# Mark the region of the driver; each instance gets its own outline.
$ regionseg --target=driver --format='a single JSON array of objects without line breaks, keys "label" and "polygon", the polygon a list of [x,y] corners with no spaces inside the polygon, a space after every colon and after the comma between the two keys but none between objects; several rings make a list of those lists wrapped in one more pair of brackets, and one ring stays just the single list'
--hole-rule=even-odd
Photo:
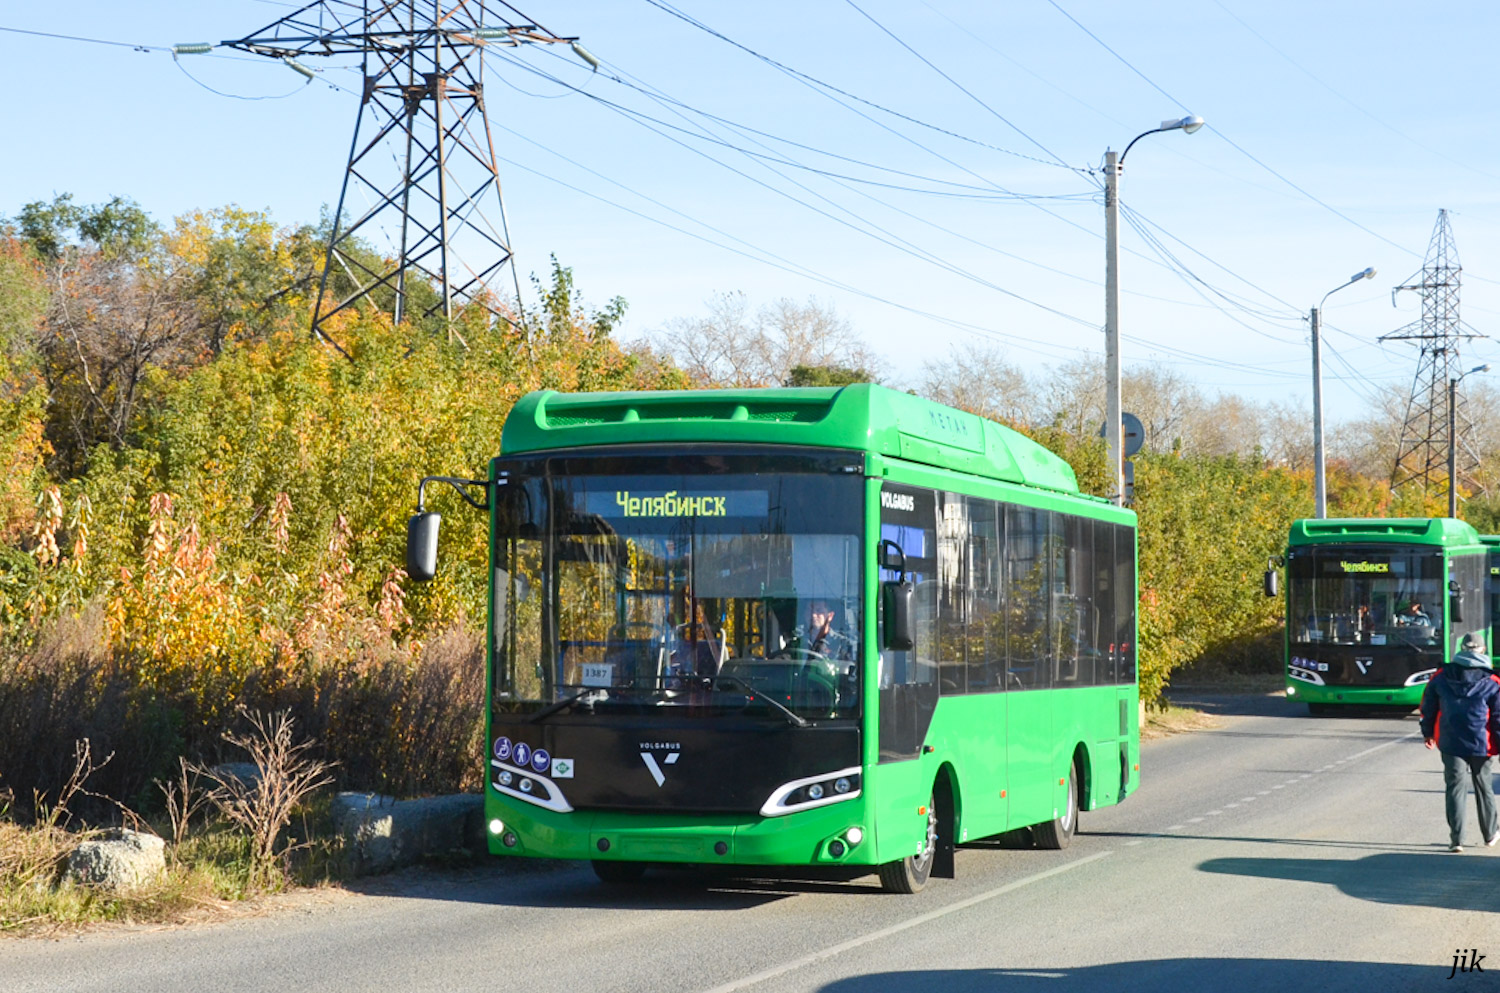
[{"label": "driver", "polygon": [[1431,620],[1428,614],[1424,611],[1420,601],[1413,600],[1398,616],[1398,622],[1405,625],[1431,625]]},{"label": "driver", "polygon": [[819,598],[809,601],[810,623],[801,642],[808,649],[827,658],[843,661],[852,661],[855,656],[855,644],[852,638],[834,627],[837,618],[838,604],[833,600]]}]

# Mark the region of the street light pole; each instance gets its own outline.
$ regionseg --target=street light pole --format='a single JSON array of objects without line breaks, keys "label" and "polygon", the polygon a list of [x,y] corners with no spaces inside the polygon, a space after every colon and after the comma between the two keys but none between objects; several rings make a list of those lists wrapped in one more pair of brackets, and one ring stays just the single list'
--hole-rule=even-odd
[{"label": "street light pole", "polygon": [[1332,294],[1363,279],[1372,279],[1376,272],[1372,266],[1353,276],[1345,283],[1325,294],[1318,307],[1312,308],[1310,315],[1313,383],[1313,412],[1315,479],[1315,518],[1326,519],[1326,484],[1323,421],[1322,414],[1322,381],[1320,365],[1320,319],[1322,306]]},{"label": "street light pole", "polygon": [[1106,441],[1109,497],[1117,505],[1123,505],[1123,450],[1121,369],[1119,339],[1118,230],[1118,189],[1119,167],[1115,152],[1107,150],[1105,154],[1105,211],[1106,233],[1105,285],[1106,291],[1105,320],[1106,354]]},{"label": "street light pole", "polygon": [[1161,126],[1136,136],[1117,157],[1112,150],[1106,150],[1104,163],[1105,183],[1106,268],[1105,277],[1106,397],[1106,438],[1109,497],[1117,506],[1124,503],[1121,373],[1119,334],[1118,202],[1119,184],[1125,158],[1133,145],[1147,135],[1179,129],[1191,135],[1205,124],[1201,117],[1190,115],[1177,120],[1164,121]]},{"label": "street light pole", "polygon": [[1489,365],[1485,364],[1469,370],[1457,377],[1449,379],[1448,407],[1448,517],[1457,519],[1456,426],[1456,392],[1458,384],[1469,374],[1488,371]]}]

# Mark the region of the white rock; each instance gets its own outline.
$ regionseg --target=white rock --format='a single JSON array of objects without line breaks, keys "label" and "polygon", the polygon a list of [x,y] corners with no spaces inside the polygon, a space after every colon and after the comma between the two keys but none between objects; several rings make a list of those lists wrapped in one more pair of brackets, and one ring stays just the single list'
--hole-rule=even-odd
[{"label": "white rock", "polygon": [[165,842],[160,837],[125,829],[107,831],[101,838],[82,842],[69,856],[66,877],[73,882],[110,889],[122,889],[151,882],[165,870]]}]

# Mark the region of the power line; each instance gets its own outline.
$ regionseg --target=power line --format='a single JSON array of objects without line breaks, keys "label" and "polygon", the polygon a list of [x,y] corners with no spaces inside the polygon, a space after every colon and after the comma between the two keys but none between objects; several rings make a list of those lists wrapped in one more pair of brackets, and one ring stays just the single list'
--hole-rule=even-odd
[{"label": "power line", "polygon": [[[1088,328],[1098,328],[1097,324],[1035,300],[988,280],[915,245],[879,226],[871,224],[869,228],[839,217],[745,172],[641,121],[646,115],[633,114],[609,101],[600,101],[605,105],[625,113],[628,119],[757,185],[841,225],[937,267],[1036,308]],[[781,174],[776,174],[813,195],[818,196],[840,211],[850,212]],[[523,68],[537,72],[533,67],[522,64]],[[761,165],[776,172],[762,160]]]},{"label": "power line", "polygon": [[86,37],[64,34],[0,26],[0,31],[87,43],[130,48],[139,52],[170,51],[169,47],[163,46],[149,45]]},{"label": "power line", "polygon": [[1061,166],[1070,168],[1067,163],[1039,141],[1001,114],[971,91],[945,72],[879,21],[851,0],[846,0],[849,6],[868,20],[903,48],[1011,129],[1051,157]]},{"label": "power line", "polygon": [[[600,72],[602,76],[625,87],[636,91],[659,103],[664,102],[730,128],[816,154],[879,171],[972,192],[962,194],[900,186],[840,174],[799,163],[781,156],[774,157],[774,161],[831,177],[912,192],[990,200],[1078,200],[1090,194],[1025,194],[1003,191],[991,192],[992,187],[982,187],[924,175],[877,164],[819,148],[742,124],[690,105],[658,90],[651,92],[645,87],[612,73]],[[580,94],[633,114],[641,113],[613,103],[571,86]],[[664,126],[681,130],[648,115],[640,115]],[[744,148],[719,141],[717,143],[745,152]],[[570,85],[555,77],[547,76],[562,85]],[[563,58],[556,53],[551,53],[557,58]]]},{"label": "power line", "polygon": [[[813,88],[838,94],[891,116],[946,136],[1004,154],[1058,168],[1060,163],[1039,158],[985,142],[933,124],[851,93],[823,80],[786,65],[747,46],[714,29],[662,0],[645,0],[645,2],[740,50]],[[1064,164],[1059,167],[1078,171]]]},{"label": "power line", "polygon": [[1218,0],[1214,0],[1216,6],[1285,61],[1356,111],[1401,138],[1439,158],[1487,178],[1500,179],[1500,175],[1482,170],[1444,154],[1392,125],[1340,91],[1293,58]]},{"label": "power line", "polygon": [[1147,76],[1059,5],[1055,0],[1047,0],[1055,9],[1154,89],[1184,111],[1188,109],[1185,104],[1178,100]]}]

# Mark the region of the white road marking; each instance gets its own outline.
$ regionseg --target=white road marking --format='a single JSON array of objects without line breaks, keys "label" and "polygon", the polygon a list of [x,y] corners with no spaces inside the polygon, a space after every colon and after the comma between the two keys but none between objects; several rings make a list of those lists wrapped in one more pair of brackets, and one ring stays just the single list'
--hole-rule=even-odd
[{"label": "white road marking", "polygon": [[820,950],[774,967],[708,990],[702,993],[732,993],[810,965],[976,905],[1042,880],[1086,865],[1109,856],[1111,851],[1104,851],[1035,874],[908,920]]}]

